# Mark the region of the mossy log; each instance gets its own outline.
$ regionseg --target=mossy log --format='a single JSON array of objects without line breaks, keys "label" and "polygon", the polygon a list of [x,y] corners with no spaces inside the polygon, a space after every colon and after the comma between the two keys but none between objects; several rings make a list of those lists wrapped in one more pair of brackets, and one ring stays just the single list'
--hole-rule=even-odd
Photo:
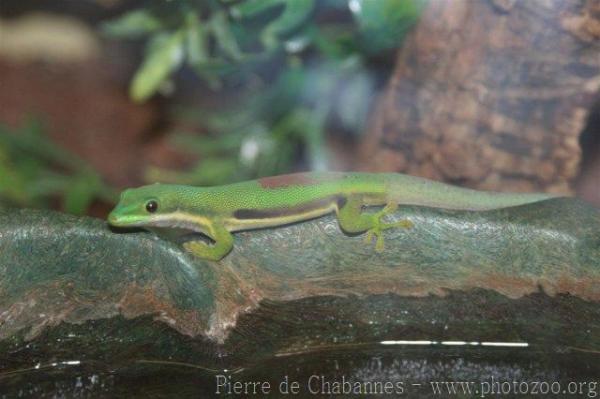
[{"label": "mossy log", "polygon": [[[74,392],[73,373],[55,368],[77,358],[77,373],[101,376],[113,394],[137,386],[115,382],[156,374],[163,387],[181,382],[182,376],[207,379],[205,384],[187,386],[193,392],[211,392],[213,372],[235,369],[247,378],[269,378],[293,370],[299,378],[313,368],[338,366],[355,376],[373,366],[373,358],[388,359],[395,378],[414,379],[460,373],[476,378],[486,366],[527,375],[559,372],[561,378],[597,373],[600,344],[600,211],[577,200],[564,198],[487,212],[452,211],[413,206],[400,208],[393,218],[412,220],[414,228],[385,231],[386,247],[380,254],[360,236],[342,234],[333,215],[284,227],[236,233],[234,250],[220,262],[207,262],[192,257],[175,244],[146,232],[111,231],[104,221],[41,211],[0,209],[0,381],[11,393],[24,386],[56,393],[56,384],[49,386],[52,375],[62,381],[65,392]],[[497,351],[477,344],[485,341],[527,343],[526,351]],[[428,347],[383,347],[382,341],[432,341]],[[443,347],[445,341],[472,342],[470,347]],[[415,366],[395,367],[398,356]],[[456,366],[458,360],[472,364],[468,370]],[[435,359],[440,369],[423,366]]]}]

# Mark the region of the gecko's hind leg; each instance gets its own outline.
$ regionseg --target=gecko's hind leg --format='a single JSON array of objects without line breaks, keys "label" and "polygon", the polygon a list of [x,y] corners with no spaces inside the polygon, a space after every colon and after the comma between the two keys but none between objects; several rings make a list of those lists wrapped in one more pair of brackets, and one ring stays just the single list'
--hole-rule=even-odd
[{"label": "gecko's hind leg", "polygon": [[383,251],[385,246],[384,243],[383,231],[392,228],[413,228],[413,223],[408,219],[390,223],[383,222],[383,218],[387,215],[392,214],[397,210],[399,204],[390,201],[382,210],[377,212],[372,215],[374,223],[373,227],[367,231],[364,242],[371,243],[374,237],[376,238],[375,250],[379,252]]},{"label": "gecko's hind leg", "polygon": [[365,213],[361,211],[364,203],[362,198],[357,196],[350,196],[345,203],[337,211],[340,226],[345,232],[355,233],[366,232],[365,241],[371,243],[374,236],[376,239],[376,250],[381,252],[384,248],[384,240],[382,232],[387,229],[399,227],[408,228],[414,226],[410,221],[406,220],[390,223],[386,223],[382,221],[383,217],[391,213],[395,212],[398,206],[396,203],[390,202],[380,211],[373,213]]}]

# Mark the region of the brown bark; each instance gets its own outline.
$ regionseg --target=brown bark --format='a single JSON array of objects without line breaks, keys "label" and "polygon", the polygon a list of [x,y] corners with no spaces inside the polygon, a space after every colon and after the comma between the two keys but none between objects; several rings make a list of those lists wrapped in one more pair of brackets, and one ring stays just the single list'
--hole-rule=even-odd
[{"label": "brown bark", "polygon": [[600,2],[589,0],[538,0],[517,2],[509,0],[447,1],[431,1],[416,28],[408,38],[399,54],[395,71],[386,91],[379,101],[361,151],[364,169],[395,171],[461,183],[475,188],[522,191],[542,191],[570,193],[580,160],[579,134],[584,126],[589,109],[600,88]]}]

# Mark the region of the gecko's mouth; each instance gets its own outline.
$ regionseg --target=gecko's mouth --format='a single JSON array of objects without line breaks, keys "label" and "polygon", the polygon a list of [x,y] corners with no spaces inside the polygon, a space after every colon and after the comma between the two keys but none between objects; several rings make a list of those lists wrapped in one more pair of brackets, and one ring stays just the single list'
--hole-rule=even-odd
[{"label": "gecko's mouth", "polygon": [[108,215],[107,219],[109,224],[116,227],[142,227],[142,224],[139,218],[135,217],[119,215],[113,211]]},{"label": "gecko's mouth", "polygon": [[106,219],[111,226],[120,227],[144,227],[148,222],[148,218],[142,218],[136,215],[131,215],[121,212],[117,208],[110,213]]},{"label": "gecko's mouth", "polygon": [[215,241],[205,234],[199,226],[184,219],[175,217],[167,214],[141,218],[136,215],[130,215],[117,208],[110,213],[107,218],[108,222],[111,226],[122,228],[139,228],[150,231],[162,238],[181,244],[192,241],[202,241],[209,245],[214,245]]},{"label": "gecko's mouth", "polygon": [[107,220],[110,225],[116,226],[120,226],[121,224],[120,218],[112,212],[108,215]]}]

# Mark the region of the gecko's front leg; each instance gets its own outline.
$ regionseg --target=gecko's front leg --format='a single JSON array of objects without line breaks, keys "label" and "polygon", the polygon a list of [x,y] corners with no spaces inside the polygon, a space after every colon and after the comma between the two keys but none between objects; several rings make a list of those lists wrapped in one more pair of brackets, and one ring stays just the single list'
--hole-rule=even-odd
[{"label": "gecko's front leg", "polygon": [[221,259],[231,251],[233,247],[233,236],[222,224],[212,224],[207,227],[206,235],[214,241],[212,245],[202,241],[188,241],[183,244],[184,248],[199,258],[217,261]]},{"label": "gecko's front leg", "polygon": [[375,236],[376,238],[376,250],[381,252],[384,248],[383,230],[400,227],[407,228],[412,227],[412,223],[408,220],[403,220],[392,223],[386,223],[382,220],[384,216],[394,212],[397,208],[397,203],[389,203],[380,211],[373,213],[367,213],[363,212],[364,201],[360,195],[348,196],[346,203],[338,208],[337,213],[338,221],[342,230],[351,233],[355,233],[368,232],[364,239],[370,243]]}]

